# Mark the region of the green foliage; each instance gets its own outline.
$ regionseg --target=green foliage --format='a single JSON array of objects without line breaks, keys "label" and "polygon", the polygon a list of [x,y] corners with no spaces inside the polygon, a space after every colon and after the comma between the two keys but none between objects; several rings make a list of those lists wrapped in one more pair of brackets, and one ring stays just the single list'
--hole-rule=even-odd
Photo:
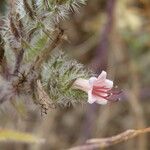
[{"label": "green foliage", "polygon": [[40,38],[36,40],[38,41],[35,41],[35,43],[33,47],[29,47],[29,49],[27,49],[26,57],[26,61],[30,61],[33,60],[34,57],[38,55],[40,51],[42,51],[45,46],[46,42],[47,44],[48,37],[45,35],[44,35]]},{"label": "green foliage", "polygon": [[[2,36],[4,41],[3,49],[5,50],[5,54],[1,56],[3,64],[2,70],[4,71],[2,79],[8,80],[8,85],[6,93],[3,85],[0,89],[1,93],[0,100],[1,103],[8,99],[14,99],[19,96],[24,100],[28,96],[30,100],[40,105],[45,113],[49,107],[50,103],[48,101],[50,97],[54,104],[64,106],[72,104],[85,102],[87,99],[87,95],[83,92],[73,89],[72,86],[74,82],[77,78],[88,78],[90,74],[89,71],[85,70],[83,65],[70,58],[65,54],[58,51],[51,56],[51,51],[55,49],[60,43],[63,38],[64,32],[60,25],[61,21],[69,16],[70,12],[77,12],[81,4],[85,4],[85,0],[21,0],[17,0],[14,5],[12,5],[11,9],[5,22],[4,27],[1,31]],[[17,104],[13,104],[19,112],[22,113]],[[42,77],[42,84],[41,84],[40,77]],[[19,106],[23,108],[25,107]]]},{"label": "green foliage", "polygon": [[2,13],[3,14],[4,14],[6,9],[6,1],[4,0],[0,0],[0,5],[1,3],[0,8],[0,17]]},{"label": "green foliage", "polygon": [[[68,17],[70,11],[76,12],[81,4],[85,4],[85,0],[61,0],[57,1],[53,0],[31,0],[33,1],[27,0],[17,0],[14,6],[15,10],[11,10],[7,19],[5,19],[5,23],[4,27],[0,32],[5,41],[5,55],[8,57],[12,57],[14,54],[17,55],[21,49],[25,49],[25,58],[24,56],[25,61],[23,62],[29,61],[37,56],[47,43],[49,37],[50,41],[56,36],[52,33],[55,33],[55,30],[58,30],[59,24],[60,21]],[[14,61],[15,57],[14,55],[13,59],[9,59],[10,61],[11,66],[14,66]]]},{"label": "green foliage", "polygon": [[51,100],[56,104],[61,106],[70,105],[70,104],[73,105],[77,103],[83,103],[87,101],[87,94],[79,90],[73,89],[72,86],[74,82],[77,78],[83,78],[88,79],[92,74],[91,72],[85,69],[83,65],[72,59],[63,52],[61,51],[56,51],[52,53],[51,57],[48,62],[43,65],[42,78],[42,80],[44,87],[48,93],[50,97]]}]

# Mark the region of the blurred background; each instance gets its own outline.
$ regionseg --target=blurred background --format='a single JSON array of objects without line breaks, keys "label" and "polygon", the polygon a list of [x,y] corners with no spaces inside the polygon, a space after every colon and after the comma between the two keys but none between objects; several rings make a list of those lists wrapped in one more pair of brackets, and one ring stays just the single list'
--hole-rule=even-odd
[{"label": "blurred background", "polygon": [[[0,149],[7,150],[63,150],[83,143],[90,138],[98,138],[112,136],[129,129],[137,129],[150,126],[150,0],[88,0],[87,5],[82,7],[81,8],[79,14],[71,14],[71,18],[61,24],[64,28],[68,40],[63,43],[62,48],[72,55],[75,59],[84,64],[98,74],[103,70],[108,71],[108,78],[114,80],[115,85],[122,89],[123,93],[119,102],[114,103],[103,106],[94,104],[92,105],[78,106],[59,110],[53,109],[49,110],[48,115],[41,116],[40,110],[36,107],[28,111],[28,115],[26,116],[18,114],[14,108],[10,105],[5,104],[1,106],[0,113],[0,127],[5,128],[28,132],[43,138],[46,139],[46,144],[41,145],[9,143],[0,143]],[[106,149],[117,150],[149,150],[150,148],[149,135],[142,135],[137,138],[118,144]],[[6,15],[7,5],[9,1],[0,0],[0,16]]]}]

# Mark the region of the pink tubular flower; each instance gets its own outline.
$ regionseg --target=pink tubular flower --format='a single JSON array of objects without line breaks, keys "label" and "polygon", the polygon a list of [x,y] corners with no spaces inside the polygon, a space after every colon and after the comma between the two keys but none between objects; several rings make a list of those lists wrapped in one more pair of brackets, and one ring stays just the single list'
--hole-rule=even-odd
[{"label": "pink tubular flower", "polygon": [[82,90],[86,92],[87,94],[88,92],[88,103],[92,104],[92,103],[96,102],[96,103],[104,105],[105,103],[106,105],[108,101],[112,101],[112,98],[120,93],[120,92],[115,91],[111,88],[113,88],[113,81],[112,81],[108,79],[106,79],[107,73],[104,71],[102,71],[100,75],[99,74],[98,78],[94,77],[92,77],[88,80],[82,79],[81,78],[76,80],[74,84],[74,88]]}]

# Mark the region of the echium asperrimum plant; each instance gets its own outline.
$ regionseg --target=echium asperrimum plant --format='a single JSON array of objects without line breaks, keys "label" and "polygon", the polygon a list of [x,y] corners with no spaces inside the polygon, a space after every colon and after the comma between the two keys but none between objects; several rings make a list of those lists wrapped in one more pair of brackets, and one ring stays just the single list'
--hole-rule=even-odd
[{"label": "echium asperrimum plant", "polygon": [[46,113],[50,107],[65,106],[84,103],[87,101],[91,103],[95,102],[101,104],[106,104],[116,92],[112,91],[113,82],[105,78],[107,73],[103,71],[98,78],[92,77],[92,73],[82,65],[76,61],[71,59],[67,54],[56,48],[61,42],[64,37],[64,31],[61,27],[60,22],[64,19],[68,17],[70,12],[76,13],[79,9],[80,5],[84,5],[86,0],[16,0],[11,6],[10,11],[7,18],[4,19],[4,24],[0,31],[0,71],[0,103],[7,101],[15,101],[15,99],[23,99],[27,101],[32,101],[42,107],[42,112]]}]

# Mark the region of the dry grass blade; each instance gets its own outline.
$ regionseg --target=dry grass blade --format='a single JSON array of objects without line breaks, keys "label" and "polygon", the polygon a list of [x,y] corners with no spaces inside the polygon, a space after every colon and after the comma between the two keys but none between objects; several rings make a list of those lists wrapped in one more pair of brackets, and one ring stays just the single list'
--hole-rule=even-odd
[{"label": "dry grass blade", "polygon": [[0,129],[0,142],[11,142],[24,143],[31,144],[35,143],[39,144],[44,142],[44,139],[42,139],[31,134],[23,132],[16,131],[5,129]]},{"label": "dry grass blade", "polygon": [[87,140],[86,144],[85,145],[72,148],[69,150],[93,150],[97,148],[104,148],[114,145],[118,143],[123,142],[130,139],[135,137],[141,134],[147,133],[150,132],[150,126],[149,128],[141,129],[137,130],[131,129],[117,135],[110,137],[106,138],[94,139]]}]

